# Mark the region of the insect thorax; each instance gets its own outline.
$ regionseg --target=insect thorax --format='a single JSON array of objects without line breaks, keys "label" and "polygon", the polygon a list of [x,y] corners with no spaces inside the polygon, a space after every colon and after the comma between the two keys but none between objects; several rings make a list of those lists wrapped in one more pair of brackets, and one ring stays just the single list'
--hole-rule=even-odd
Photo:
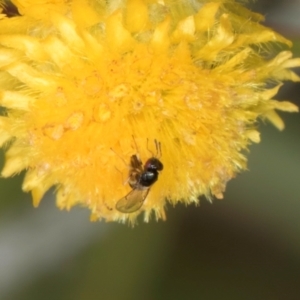
[{"label": "insect thorax", "polygon": [[149,187],[157,181],[158,177],[158,172],[155,170],[151,171],[147,171],[141,174],[139,182],[140,185],[147,187]]}]

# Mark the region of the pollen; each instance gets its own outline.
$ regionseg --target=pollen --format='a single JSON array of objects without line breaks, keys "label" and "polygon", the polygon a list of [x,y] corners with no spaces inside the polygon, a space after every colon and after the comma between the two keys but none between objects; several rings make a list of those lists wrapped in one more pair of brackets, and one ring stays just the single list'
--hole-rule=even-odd
[{"label": "pollen", "polygon": [[[278,102],[275,97],[284,80],[299,81],[299,77],[290,69],[300,66],[300,58],[292,58],[289,41],[272,30],[261,25],[262,16],[250,11],[234,0],[207,1],[113,0],[104,1],[84,0],[56,1],[14,0],[21,17],[0,18],[0,104],[3,109],[0,118],[0,145],[5,148],[6,162],[1,174],[6,178],[26,169],[23,191],[31,192],[34,206],[38,206],[45,193],[53,186],[58,208],[69,210],[77,204],[91,210],[91,219],[134,223],[137,216],[142,212],[147,223],[153,215],[156,219],[166,219],[165,208],[167,201],[173,205],[179,202],[199,204],[199,197],[203,195],[210,200],[223,198],[227,182],[247,168],[247,153],[251,144],[260,142],[259,120],[268,120],[282,131],[284,124],[277,111],[295,112],[299,109],[289,101]],[[164,170],[148,163],[151,157],[162,163]]]}]

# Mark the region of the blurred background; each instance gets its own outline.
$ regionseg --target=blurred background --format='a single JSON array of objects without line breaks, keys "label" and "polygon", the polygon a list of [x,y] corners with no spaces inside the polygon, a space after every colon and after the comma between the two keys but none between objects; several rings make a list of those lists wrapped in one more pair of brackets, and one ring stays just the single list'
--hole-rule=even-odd
[{"label": "blurred background", "polygon": [[[145,224],[141,222],[134,228],[114,223],[89,223],[89,211],[78,208],[67,212],[57,210],[51,191],[45,198],[38,209],[33,209],[30,197],[20,191],[23,174],[11,179],[0,179],[0,300],[84,300],[187,299],[258,300],[300,299],[300,118],[299,114],[282,114],[287,128],[281,133],[269,124],[261,124],[262,143],[252,146],[249,158],[249,171],[243,173],[229,183],[223,201],[215,200],[212,205],[203,199],[199,207],[178,205],[174,207],[168,206],[166,222],[152,222]],[[275,1],[259,0],[255,3],[251,2],[252,9],[266,15],[266,24],[294,41],[294,54],[300,57],[300,0]],[[282,88],[278,99],[288,99],[300,106],[300,84],[288,83]],[[3,167],[3,151],[1,153],[0,167]]]}]

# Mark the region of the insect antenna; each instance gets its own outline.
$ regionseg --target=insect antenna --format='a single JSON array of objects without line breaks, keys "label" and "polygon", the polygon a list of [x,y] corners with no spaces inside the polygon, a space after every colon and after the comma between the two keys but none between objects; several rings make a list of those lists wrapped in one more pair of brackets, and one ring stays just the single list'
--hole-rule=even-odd
[{"label": "insect antenna", "polygon": [[[128,165],[125,160],[125,159],[114,150],[111,148],[109,149],[120,158],[126,166],[128,169]],[[127,184],[128,180],[129,179],[125,180],[124,181],[123,172],[120,170],[115,166],[114,166],[117,171],[121,174],[122,180],[122,181],[124,185]]]},{"label": "insect antenna", "polygon": [[110,148],[110,150],[116,154],[124,163],[127,167],[128,165],[122,156],[118,154],[115,150],[112,149],[114,148]]},{"label": "insect antenna", "polygon": [[153,153],[149,147],[149,140],[147,137],[147,150],[151,153],[152,157],[155,157],[154,153]]},{"label": "insect antenna", "polygon": [[162,157],[161,144],[161,142],[160,142],[155,139],[154,141],[156,148],[156,158],[158,158],[158,159]]},{"label": "insect antenna", "polygon": [[139,158],[140,154],[139,149],[135,138],[133,134],[132,137],[136,150],[137,155]]}]

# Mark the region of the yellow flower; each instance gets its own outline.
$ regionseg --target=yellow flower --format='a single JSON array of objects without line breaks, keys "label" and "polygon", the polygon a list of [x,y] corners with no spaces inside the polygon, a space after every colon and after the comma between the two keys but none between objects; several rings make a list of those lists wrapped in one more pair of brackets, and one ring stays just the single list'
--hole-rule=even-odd
[{"label": "yellow flower", "polygon": [[[251,12],[233,0],[207,1],[166,0],[88,1],[84,0],[56,1],[32,1],[14,0],[22,16],[0,20],[1,106],[6,108],[0,119],[0,145],[6,147],[6,162],[1,176],[8,177],[27,169],[22,190],[31,191],[35,207],[50,187],[56,186],[57,207],[68,209],[78,204],[91,209],[93,220],[101,219],[133,222],[139,213],[144,212],[144,220],[148,221],[153,210],[157,219],[165,217],[164,207],[167,202],[199,203],[199,195],[221,198],[227,182],[246,167],[246,151],[251,142],[259,142],[258,119],[267,119],[282,130],[283,123],[275,110],[294,112],[299,109],[289,102],[279,102],[273,99],[284,80],[300,80],[289,68],[300,66],[300,59],[292,59],[292,54],[286,50],[276,53],[278,44],[290,46],[290,42],[270,29],[260,25],[263,16]],[[136,178],[131,161],[138,163],[137,154],[143,163],[153,156],[160,160],[164,166],[150,190],[140,183],[131,183]],[[131,201],[140,201],[141,208],[129,213],[116,209],[116,205],[133,188],[137,194]],[[157,174],[150,169],[150,175]]]}]

